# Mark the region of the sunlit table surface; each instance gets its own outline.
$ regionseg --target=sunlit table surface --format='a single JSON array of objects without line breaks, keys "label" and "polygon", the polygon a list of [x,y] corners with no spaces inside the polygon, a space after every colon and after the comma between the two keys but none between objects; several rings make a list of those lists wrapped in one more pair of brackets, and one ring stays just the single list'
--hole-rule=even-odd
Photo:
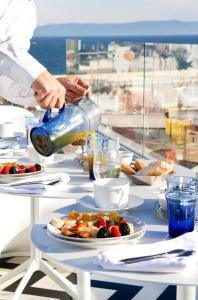
[{"label": "sunlit table surface", "polygon": [[[31,235],[32,241],[36,248],[50,260],[56,261],[60,265],[67,267],[75,271],[78,277],[78,283],[77,288],[65,286],[65,290],[72,296],[78,299],[87,300],[91,299],[90,280],[91,274],[96,274],[99,279],[103,280],[133,284],[139,282],[150,282],[172,284],[177,285],[177,300],[195,300],[195,288],[198,284],[198,268],[194,270],[191,274],[185,274],[185,272],[181,274],[151,274],[131,272],[104,271],[94,263],[98,250],[78,248],[55,240],[47,235],[45,226],[52,217],[56,216],[61,217],[67,214],[67,212],[73,209],[83,209],[78,202],[76,204],[68,205],[51,213],[44,220],[33,226]],[[160,217],[156,210],[156,200],[160,190],[160,186],[137,186],[131,182],[130,189],[130,194],[137,195],[145,200],[143,204],[126,212],[131,216],[137,217],[146,223],[146,232],[143,238],[139,239],[139,243],[150,243],[159,241],[167,238],[168,227],[167,226],[167,221]],[[90,182],[87,175],[84,175],[81,168],[77,165],[73,157],[67,157],[61,165],[49,169],[50,172],[56,172],[61,169],[70,174],[71,180],[65,190],[57,194],[57,197],[65,195],[66,197],[71,195],[71,191],[68,192],[68,188],[72,187],[75,196],[82,196],[87,193],[86,188],[86,184]],[[175,166],[176,173],[179,175],[192,175],[190,171],[180,166]],[[75,189],[79,190],[76,193]]]},{"label": "sunlit table surface", "polygon": [[[93,263],[94,258],[98,251],[68,246],[55,241],[46,235],[45,224],[53,214],[48,215],[47,219],[39,221],[39,199],[46,198],[65,199],[65,206],[62,210],[57,207],[56,213],[61,216],[73,208],[69,205],[79,205],[78,200],[82,197],[88,194],[92,195],[93,191],[93,181],[90,181],[87,174],[84,174],[81,166],[77,162],[74,155],[64,155],[56,165],[44,166],[46,174],[49,173],[66,172],[70,177],[70,181],[62,190],[38,195],[29,195],[30,199],[30,209],[32,232],[32,246],[30,259],[19,267],[0,278],[0,284],[7,281],[25,270],[27,270],[15,293],[13,300],[18,300],[23,290],[35,270],[41,270],[62,287],[75,299],[87,300],[91,299],[90,284],[90,274],[94,273],[103,278],[105,277],[107,281],[111,278],[124,281],[134,283],[134,280],[158,282],[178,285],[178,300],[190,300],[195,298],[195,291],[194,287],[188,287],[188,285],[194,286],[198,284],[198,271],[193,271],[193,273],[187,276],[185,274],[169,275],[143,274],[119,272],[107,272],[103,271]],[[155,205],[157,197],[160,191],[160,186],[138,186],[130,182],[130,193],[138,196],[144,199],[144,203],[140,206],[126,212],[133,216],[136,216],[146,223],[146,235],[139,241],[142,243],[148,243],[164,239],[167,235],[167,222],[159,217],[156,212]],[[77,288],[70,283],[47,263],[42,259],[42,255],[63,265],[72,269],[77,272],[78,278],[78,283]],[[190,171],[180,166],[175,166],[176,173],[183,175],[191,175]],[[28,195],[22,195],[17,195],[17,198],[23,197]],[[183,291],[183,285],[187,286]]]}]

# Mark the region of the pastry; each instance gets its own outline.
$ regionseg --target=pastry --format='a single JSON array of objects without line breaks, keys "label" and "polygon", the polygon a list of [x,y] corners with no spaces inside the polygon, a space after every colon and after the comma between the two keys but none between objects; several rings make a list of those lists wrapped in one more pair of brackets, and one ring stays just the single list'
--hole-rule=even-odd
[{"label": "pastry", "polygon": [[126,174],[130,175],[134,175],[136,173],[135,169],[130,166],[126,164],[121,164],[121,171],[122,171]]},{"label": "pastry", "polygon": [[141,169],[145,168],[145,164],[139,160],[136,160],[134,166],[137,171],[141,170]]}]

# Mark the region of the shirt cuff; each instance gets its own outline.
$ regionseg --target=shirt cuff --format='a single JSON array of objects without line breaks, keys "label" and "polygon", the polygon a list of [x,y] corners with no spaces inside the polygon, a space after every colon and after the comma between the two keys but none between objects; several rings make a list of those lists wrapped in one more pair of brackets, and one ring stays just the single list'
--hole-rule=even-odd
[{"label": "shirt cuff", "polygon": [[32,84],[37,77],[44,71],[47,69],[42,65],[27,52],[20,53],[18,56],[15,56],[11,57],[5,53],[0,52],[0,74],[5,76],[21,84],[27,88],[31,88]]}]

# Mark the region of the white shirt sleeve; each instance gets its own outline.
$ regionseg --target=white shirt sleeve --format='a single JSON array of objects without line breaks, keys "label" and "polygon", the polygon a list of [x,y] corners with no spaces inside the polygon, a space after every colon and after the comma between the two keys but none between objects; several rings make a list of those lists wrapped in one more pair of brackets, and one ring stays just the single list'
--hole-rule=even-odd
[{"label": "white shirt sleeve", "polygon": [[1,76],[0,79],[0,93],[2,97],[6,99],[15,104],[22,106],[26,108],[30,106],[34,106],[34,108],[37,104],[35,100],[33,91],[31,89],[27,89],[27,88],[20,84],[15,81],[12,81],[11,79],[4,76]]},{"label": "white shirt sleeve", "polygon": [[0,75],[5,76],[29,89],[30,89],[33,81],[37,78],[39,74],[47,69],[43,66],[28,53],[29,48],[30,44],[30,39],[32,38],[33,32],[36,26],[36,12],[35,5],[33,0],[1,0],[0,7]]},{"label": "white shirt sleeve", "polygon": [[18,56],[14,57],[8,54],[0,48],[0,75],[6,76],[7,77],[30,89],[33,82],[46,68],[44,67],[35,59],[27,52],[20,53]]}]

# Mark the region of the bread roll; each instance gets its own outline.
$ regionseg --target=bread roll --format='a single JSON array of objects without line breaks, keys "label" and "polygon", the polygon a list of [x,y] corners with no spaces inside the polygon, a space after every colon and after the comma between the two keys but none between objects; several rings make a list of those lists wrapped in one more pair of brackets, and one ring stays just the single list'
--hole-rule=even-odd
[{"label": "bread roll", "polygon": [[126,174],[130,175],[134,175],[136,172],[133,168],[126,164],[121,164],[121,171],[122,171]]},{"label": "bread roll", "polygon": [[141,169],[145,168],[145,164],[139,160],[136,160],[134,166],[137,171],[141,170]]},{"label": "bread roll", "polygon": [[158,161],[153,162],[148,165],[148,166],[143,169],[139,170],[136,174],[136,175],[151,176],[159,176],[173,172],[173,164],[169,163],[165,161],[158,160]]}]

